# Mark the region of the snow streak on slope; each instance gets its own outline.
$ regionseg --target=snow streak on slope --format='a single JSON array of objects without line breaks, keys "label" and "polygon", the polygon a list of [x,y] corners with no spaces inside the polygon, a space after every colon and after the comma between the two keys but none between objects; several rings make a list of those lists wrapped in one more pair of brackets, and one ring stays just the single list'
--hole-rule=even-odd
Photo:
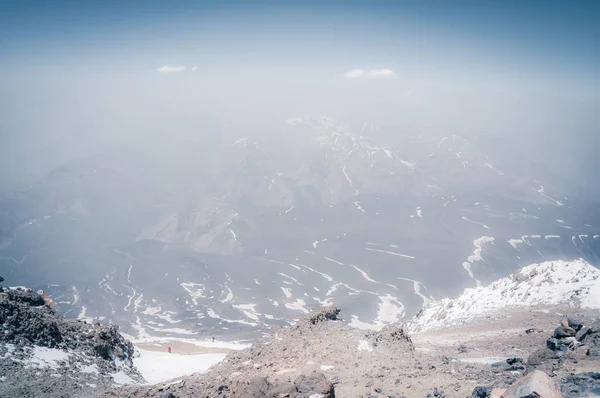
[{"label": "snow streak on slope", "polygon": [[484,245],[489,243],[493,243],[495,239],[494,237],[483,236],[472,241],[475,248],[473,254],[468,257],[467,261],[463,262],[462,266],[469,275],[469,277],[475,281],[478,286],[480,285],[480,281],[476,279],[473,273],[472,268],[475,262],[484,261],[481,256],[482,249]]},{"label": "snow streak on slope", "polygon": [[450,326],[463,324],[477,317],[493,314],[497,310],[514,307],[526,307],[534,305],[551,305],[566,304],[583,308],[600,308],[600,271],[582,259],[572,261],[551,261],[530,265],[522,268],[510,276],[499,280],[487,286],[468,289],[456,299],[452,300],[447,298],[433,302],[426,306],[421,314],[407,325],[408,329],[413,332],[439,329]]}]

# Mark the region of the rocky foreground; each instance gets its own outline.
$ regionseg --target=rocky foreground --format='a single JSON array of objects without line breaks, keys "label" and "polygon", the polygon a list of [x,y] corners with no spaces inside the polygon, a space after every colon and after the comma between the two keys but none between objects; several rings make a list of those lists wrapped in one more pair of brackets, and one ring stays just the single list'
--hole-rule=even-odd
[{"label": "rocky foreground", "polygon": [[600,283],[600,271],[588,264],[556,262],[527,267],[487,287],[469,289],[457,299],[432,303],[408,325],[387,325],[379,331],[355,329],[340,317],[340,309],[334,307],[322,308],[291,326],[259,339],[248,349],[233,352],[206,373],[193,375],[154,385],[145,385],[133,366],[133,346],[118,333],[118,327],[65,319],[57,315],[47,297],[22,289],[1,289],[0,299],[0,397],[154,397],[161,398],[212,397],[247,398],[415,397],[530,398],[589,397],[600,396],[600,304],[597,300]]},{"label": "rocky foreground", "polygon": [[536,392],[547,398],[593,396],[600,394],[600,358],[595,354],[600,344],[600,321],[585,321],[565,318],[564,323],[548,336],[544,331],[523,328],[520,333],[524,342],[513,339],[512,349],[523,356],[493,360],[488,357],[474,357],[468,353],[483,351],[486,347],[478,348],[479,343],[442,346],[435,350],[417,346],[401,326],[388,326],[379,331],[361,331],[349,326],[339,318],[340,309],[327,308],[311,314],[294,326],[257,341],[251,348],[230,354],[224,361],[204,374],[198,374],[168,383],[144,387],[123,387],[107,392],[104,397],[232,397],[313,398],[336,397],[536,397]]},{"label": "rocky foreground", "polygon": [[0,287],[0,397],[91,397],[121,381],[141,381],[141,377],[132,365],[133,346],[120,335],[116,325],[91,324],[78,320],[66,319],[56,313],[49,298],[27,289],[9,289]]}]

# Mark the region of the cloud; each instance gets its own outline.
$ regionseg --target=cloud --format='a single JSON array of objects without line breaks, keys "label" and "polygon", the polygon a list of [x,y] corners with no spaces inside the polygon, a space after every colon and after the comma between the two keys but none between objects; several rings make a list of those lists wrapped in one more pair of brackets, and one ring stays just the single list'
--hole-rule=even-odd
[{"label": "cloud", "polygon": [[197,66],[194,66],[190,69],[194,72],[196,72],[197,68]]},{"label": "cloud", "polygon": [[395,73],[390,69],[371,69],[367,70],[361,69],[354,69],[345,73],[345,77],[349,79],[368,78],[387,78],[394,77]]},{"label": "cloud", "polygon": [[164,73],[177,72],[182,72],[186,70],[186,67],[184,66],[173,66],[165,65],[165,66],[158,68],[158,72]]}]

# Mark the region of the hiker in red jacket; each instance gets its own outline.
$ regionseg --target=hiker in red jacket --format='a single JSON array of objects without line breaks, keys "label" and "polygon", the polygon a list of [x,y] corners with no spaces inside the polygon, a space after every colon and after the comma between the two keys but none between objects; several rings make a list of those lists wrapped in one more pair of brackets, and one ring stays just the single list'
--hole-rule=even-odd
[{"label": "hiker in red jacket", "polygon": [[169,345],[168,350],[168,352],[171,353],[171,348]]}]

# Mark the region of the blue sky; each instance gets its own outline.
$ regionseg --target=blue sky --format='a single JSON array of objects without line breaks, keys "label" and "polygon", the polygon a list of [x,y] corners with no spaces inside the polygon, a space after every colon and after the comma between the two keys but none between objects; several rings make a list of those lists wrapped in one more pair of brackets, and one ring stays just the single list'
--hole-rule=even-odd
[{"label": "blue sky", "polygon": [[178,64],[195,63],[206,67],[228,65],[235,61],[240,67],[265,64],[283,67],[347,67],[360,64],[388,65],[438,69],[465,68],[546,73],[584,73],[594,77],[600,67],[600,5],[593,1],[430,1],[420,2],[374,1],[370,2],[338,1],[319,2],[311,1],[255,1],[55,1],[24,1],[4,2],[0,8],[0,59],[9,66],[41,65],[54,66],[71,61],[75,64],[111,65],[129,68],[153,67],[163,62]]}]

